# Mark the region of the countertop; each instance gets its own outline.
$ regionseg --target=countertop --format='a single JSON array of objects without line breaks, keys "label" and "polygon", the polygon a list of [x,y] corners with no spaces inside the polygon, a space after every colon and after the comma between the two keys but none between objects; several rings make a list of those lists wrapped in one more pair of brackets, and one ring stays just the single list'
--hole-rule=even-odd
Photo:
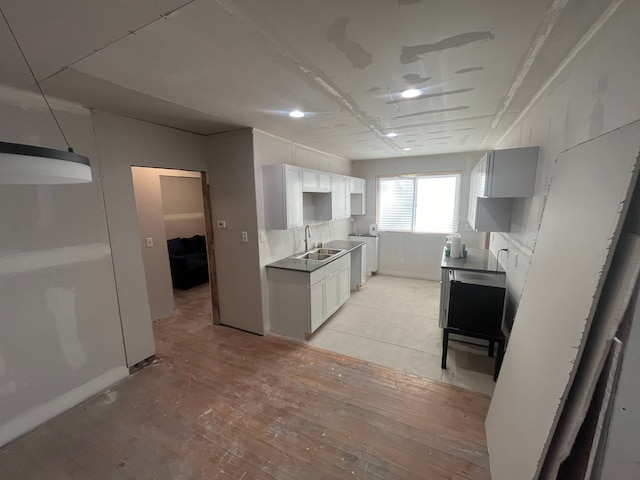
[{"label": "countertop", "polygon": [[505,273],[504,269],[500,265],[496,271],[497,259],[488,249],[481,249],[469,248],[467,251],[467,257],[455,258],[447,257],[445,254],[443,249],[441,268],[446,268],[462,270],[483,272],[488,271],[492,272]]},{"label": "countertop", "polygon": [[344,250],[344,252],[334,255],[330,261],[305,260],[303,259],[291,258],[302,254],[305,252],[300,252],[267,265],[265,267],[300,271],[310,273],[326,265],[332,261],[340,257],[365,244],[364,242],[359,241],[333,240],[322,245],[322,248],[331,248]]}]

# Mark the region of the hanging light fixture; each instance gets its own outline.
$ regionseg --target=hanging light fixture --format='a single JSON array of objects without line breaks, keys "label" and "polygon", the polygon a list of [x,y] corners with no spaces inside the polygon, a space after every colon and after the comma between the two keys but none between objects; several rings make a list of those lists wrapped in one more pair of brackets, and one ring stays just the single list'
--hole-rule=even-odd
[{"label": "hanging light fixture", "polygon": [[67,139],[59,123],[57,118],[46,97],[1,7],[0,12],[14,40],[57,127],[68,148],[68,151],[0,141],[0,184],[7,185],[14,185],[18,184],[27,185],[90,183],[92,179],[89,158],[74,152]]}]

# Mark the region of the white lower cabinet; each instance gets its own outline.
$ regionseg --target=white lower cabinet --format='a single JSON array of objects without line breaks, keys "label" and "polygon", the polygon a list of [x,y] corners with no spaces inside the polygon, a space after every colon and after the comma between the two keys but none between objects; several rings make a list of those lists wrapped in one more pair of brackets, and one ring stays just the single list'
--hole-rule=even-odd
[{"label": "white lower cabinet", "polygon": [[324,321],[327,317],[325,313],[326,283],[324,279],[323,279],[310,287],[310,307],[311,327],[311,331],[315,331]]},{"label": "white lower cabinet", "polygon": [[275,333],[291,337],[303,339],[311,335],[317,329],[349,299],[351,278],[350,267],[350,254],[346,254],[328,263],[312,272],[274,268],[267,268],[269,287],[270,319],[270,330]]}]

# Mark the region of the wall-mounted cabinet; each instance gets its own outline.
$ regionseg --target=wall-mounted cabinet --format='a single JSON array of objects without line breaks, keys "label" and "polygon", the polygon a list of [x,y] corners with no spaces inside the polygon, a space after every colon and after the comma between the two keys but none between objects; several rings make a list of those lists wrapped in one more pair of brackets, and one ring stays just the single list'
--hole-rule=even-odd
[{"label": "wall-mounted cabinet", "polygon": [[331,173],[303,168],[303,192],[315,192],[330,193],[332,188],[331,181]]},{"label": "wall-mounted cabinet", "polygon": [[302,171],[300,167],[284,164],[268,165],[263,167],[263,181],[265,212],[265,225],[267,229],[289,229],[303,226],[303,204]]},{"label": "wall-mounted cabinet", "polygon": [[350,211],[351,215],[364,215],[366,212],[366,182],[363,178],[348,177],[350,202]]},{"label": "wall-mounted cabinet", "polygon": [[343,175],[333,174],[332,177],[332,190],[331,194],[332,198],[332,220],[347,218],[350,216],[350,197],[348,193],[348,177]]},{"label": "wall-mounted cabinet", "polygon": [[471,228],[477,231],[502,232],[509,232],[511,227],[512,198],[532,197],[534,189],[537,165],[538,147],[521,148],[489,151],[471,171],[468,219]]},{"label": "wall-mounted cabinet", "polygon": [[292,229],[308,224],[347,218],[351,215],[361,215],[365,213],[365,197],[366,181],[362,179],[283,164],[263,166],[263,181],[266,229]]}]

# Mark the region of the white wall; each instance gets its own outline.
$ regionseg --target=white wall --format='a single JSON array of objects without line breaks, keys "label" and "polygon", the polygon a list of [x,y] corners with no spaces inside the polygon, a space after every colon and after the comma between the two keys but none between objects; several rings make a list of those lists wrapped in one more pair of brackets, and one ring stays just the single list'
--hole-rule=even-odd
[{"label": "white wall", "polygon": [[[261,288],[256,209],[256,193],[254,173],[253,136],[250,128],[226,133],[208,136],[209,174],[211,203],[214,231],[215,255],[220,314],[220,320],[222,324],[259,334],[263,334],[265,330],[261,302]],[[226,228],[217,228],[217,221],[226,221]],[[249,242],[242,242],[242,232],[247,232]]]},{"label": "white wall", "polygon": [[[354,161],[352,167],[353,176],[365,178],[367,191],[366,195],[367,215],[355,217],[357,231],[361,233],[368,232],[369,224],[376,223],[376,195],[378,175],[412,173],[428,173],[462,171],[460,207],[459,214],[463,226],[467,217],[470,171],[483,155],[478,152],[440,155],[405,157],[360,161]],[[378,273],[399,276],[436,280],[440,280],[440,267],[443,248],[446,242],[446,234],[401,233],[380,232],[380,261]],[[484,248],[485,234],[461,229],[462,240],[471,248]]]},{"label": "white wall", "polygon": [[[201,174],[196,174],[187,176],[170,174],[160,176],[160,188],[165,231],[167,239],[182,237],[189,238],[195,235],[206,235]],[[182,172],[186,175],[191,172]]]},{"label": "white wall", "polygon": [[[182,179],[195,180],[195,194],[200,196],[199,206],[202,211],[202,190],[199,172],[142,167],[131,167],[136,209],[139,229],[138,242],[142,255],[151,319],[155,320],[168,317],[173,313],[175,306],[168,253],[166,245],[167,238],[173,238],[177,235],[167,235],[166,230],[164,208],[162,199],[161,176]],[[200,227],[198,232],[204,235],[204,221],[202,215],[199,219]],[[152,238],[153,246],[149,248],[146,244],[146,238]]]},{"label": "white wall", "polygon": [[[205,137],[102,112],[94,111],[94,118],[97,146],[102,167],[104,194],[111,243],[128,366],[134,365],[155,353],[144,267],[139,239],[139,230],[133,188],[131,166],[141,166],[206,171],[206,142]],[[154,248],[166,249],[166,245],[155,244]]]},{"label": "white wall", "polygon": [[[283,163],[341,174],[350,175],[351,165],[350,161],[296,144],[254,129],[254,158],[257,218],[258,230],[265,235],[265,241],[259,243],[260,265],[263,316],[265,320],[265,329],[268,329],[269,306],[268,295],[268,283],[265,265],[304,250],[304,227],[288,230],[265,230],[262,168],[264,165],[279,164]],[[312,242],[326,242],[337,239],[346,240],[351,227],[349,219],[343,219],[329,222],[321,222],[311,225]]]},{"label": "white wall", "polygon": [[[586,46],[548,86],[496,148],[540,146],[534,197],[526,199],[519,199],[514,202],[511,234],[491,234],[491,249],[495,252],[500,248],[509,247],[509,255],[500,258],[507,272],[510,305],[508,312],[512,319],[523,288],[534,247],[539,224],[543,213],[545,198],[558,154],[564,150],[634,121],[640,118],[640,96],[636,82],[640,75],[640,46],[637,41],[637,26],[640,21],[640,4],[636,1],[627,1],[604,25]],[[518,253],[518,265],[515,267],[515,253]]]},{"label": "white wall", "polygon": [[[102,195],[100,160],[96,150],[91,112],[78,106],[52,100],[63,128],[76,151],[90,157],[93,183],[80,185],[30,186],[0,186],[0,328],[0,446],[127,376],[107,225]],[[66,149],[40,96],[0,85],[0,120],[3,141],[23,143]]]}]

